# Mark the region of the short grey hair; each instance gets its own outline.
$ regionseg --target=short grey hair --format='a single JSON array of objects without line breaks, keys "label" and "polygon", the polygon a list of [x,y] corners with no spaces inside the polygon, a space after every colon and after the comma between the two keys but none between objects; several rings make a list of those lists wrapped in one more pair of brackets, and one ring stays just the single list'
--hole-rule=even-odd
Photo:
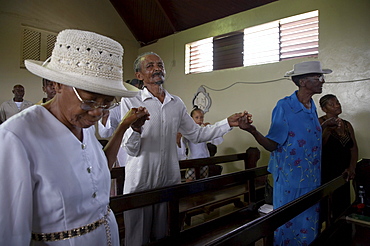
[{"label": "short grey hair", "polygon": [[153,52],[146,52],[138,56],[134,62],[134,72],[138,72],[141,71],[141,64],[144,59],[145,56],[150,55],[155,55],[159,57],[159,58],[161,57],[157,54]]}]

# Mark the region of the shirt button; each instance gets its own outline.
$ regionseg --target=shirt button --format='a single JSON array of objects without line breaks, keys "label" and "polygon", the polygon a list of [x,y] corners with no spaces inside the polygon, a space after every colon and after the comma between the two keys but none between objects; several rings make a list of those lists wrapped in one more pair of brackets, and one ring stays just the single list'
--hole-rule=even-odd
[{"label": "shirt button", "polygon": [[88,173],[92,173],[91,172],[92,167],[88,167],[87,170]]},{"label": "shirt button", "polygon": [[96,193],[95,191],[92,195],[93,199],[94,198],[96,197]]},{"label": "shirt button", "polygon": [[86,144],[82,143],[81,146],[81,147],[83,150],[86,149]]}]

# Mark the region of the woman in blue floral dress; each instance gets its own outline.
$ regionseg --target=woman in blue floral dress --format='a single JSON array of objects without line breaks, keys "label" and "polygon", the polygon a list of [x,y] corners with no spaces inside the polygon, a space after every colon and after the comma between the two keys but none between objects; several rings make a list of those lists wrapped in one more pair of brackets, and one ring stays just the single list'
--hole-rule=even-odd
[{"label": "woman in blue floral dress", "polygon": [[[321,162],[322,132],[312,95],[321,93],[324,80],[323,74],[327,74],[333,72],[329,69],[322,69],[319,61],[309,61],[300,63],[294,65],[294,69],[286,73],[285,77],[291,77],[294,83],[298,86],[298,90],[291,95],[279,100],[272,113],[272,120],[269,132],[267,136],[263,136],[255,127],[247,122],[239,124],[240,128],[250,132],[261,145],[267,150],[271,152],[268,170],[272,173],[274,182],[273,199],[273,205],[275,209],[284,205],[313,190],[320,186],[321,182]],[[274,245],[308,245],[314,240],[318,233],[319,223],[319,205],[316,204],[280,227],[275,232]]]}]

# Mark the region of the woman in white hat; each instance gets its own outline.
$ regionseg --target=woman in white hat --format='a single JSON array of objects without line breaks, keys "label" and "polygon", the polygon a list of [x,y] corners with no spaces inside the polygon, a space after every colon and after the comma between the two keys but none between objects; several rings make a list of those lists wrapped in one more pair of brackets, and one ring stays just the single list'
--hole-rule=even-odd
[{"label": "woman in white hat", "polygon": [[[279,100],[272,113],[272,120],[268,136],[264,136],[252,125],[246,122],[238,124],[241,128],[251,133],[259,143],[267,150],[271,152],[268,170],[272,173],[274,182],[273,193],[273,203],[274,209],[278,208],[311,191],[320,186],[321,176],[321,154],[322,142],[321,144],[322,132],[312,95],[321,93],[324,82],[324,75],[333,72],[329,69],[322,69],[319,61],[308,61],[300,63],[294,65],[294,69],[286,73],[285,77],[291,77],[294,83],[298,86],[298,90],[291,95]],[[286,223],[275,231],[275,240],[274,245],[308,245],[314,240],[318,233],[319,223],[319,205],[316,204],[301,214]]]},{"label": "woman in white hat", "polygon": [[136,89],[129,85],[124,85],[122,78],[122,63],[123,49],[121,45],[112,39],[90,32],[75,30],[63,30],[58,35],[51,59],[43,63],[38,61],[26,60],[25,65],[30,72],[54,82],[56,93],[54,98],[41,106],[37,105],[25,110],[0,126],[0,219],[2,226],[0,233],[0,245],[119,245],[118,230],[114,215],[108,207],[109,201],[110,179],[109,167],[114,163],[123,134],[131,125],[140,126],[150,117],[145,108],[132,109],[121,122],[114,135],[104,150],[96,138],[93,125],[102,117],[104,111],[114,107],[113,101],[115,96],[130,97],[136,95]]}]

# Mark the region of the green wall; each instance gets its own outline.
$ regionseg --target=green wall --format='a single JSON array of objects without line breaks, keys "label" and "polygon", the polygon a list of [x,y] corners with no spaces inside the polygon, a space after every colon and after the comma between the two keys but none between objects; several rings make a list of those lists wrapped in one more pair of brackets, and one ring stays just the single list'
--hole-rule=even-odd
[{"label": "green wall", "polygon": [[[190,29],[162,39],[156,43],[139,49],[139,53],[153,51],[159,54],[163,59],[166,65],[167,75],[165,86],[171,93],[181,97],[190,111],[192,107],[192,98],[202,84],[214,89],[224,88],[236,82],[261,82],[282,78],[285,72],[292,69],[295,63],[316,59],[312,58],[294,59],[277,63],[222,70],[206,73],[185,75],[184,68],[185,44],[197,40],[234,31],[313,10],[319,10],[319,29],[320,35],[318,60],[322,62],[324,68],[331,68],[334,72],[327,76],[322,95],[315,95],[314,99],[317,107],[320,96],[329,93],[336,94],[342,104],[343,112],[341,117],[350,121],[354,127],[359,147],[359,158],[370,158],[370,134],[368,130],[370,122],[369,92],[370,80],[358,82],[338,83],[339,82],[370,78],[370,0],[280,0],[279,1]],[[290,80],[283,80],[275,83],[245,84],[238,84],[226,90],[220,91],[207,90],[212,100],[212,105],[209,112],[205,115],[205,120],[213,123],[235,112],[247,110],[253,114],[254,123],[263,134],[267,134],[269,128],[272,109],[280,98],[292,94],[296,87]],[[219,147],[218,155],[241,152],[251,146],[256,146],[262,151],[260,165],[266,165],[269,157],[269,152],[263,150],[249,134],[239,129],[234,129],[225,136],[225,140]],[[224,168],[226,172],[242,168],[242,163],[233,166]],[[323,113],[320,108],[318,112],[320,117]]]}]

